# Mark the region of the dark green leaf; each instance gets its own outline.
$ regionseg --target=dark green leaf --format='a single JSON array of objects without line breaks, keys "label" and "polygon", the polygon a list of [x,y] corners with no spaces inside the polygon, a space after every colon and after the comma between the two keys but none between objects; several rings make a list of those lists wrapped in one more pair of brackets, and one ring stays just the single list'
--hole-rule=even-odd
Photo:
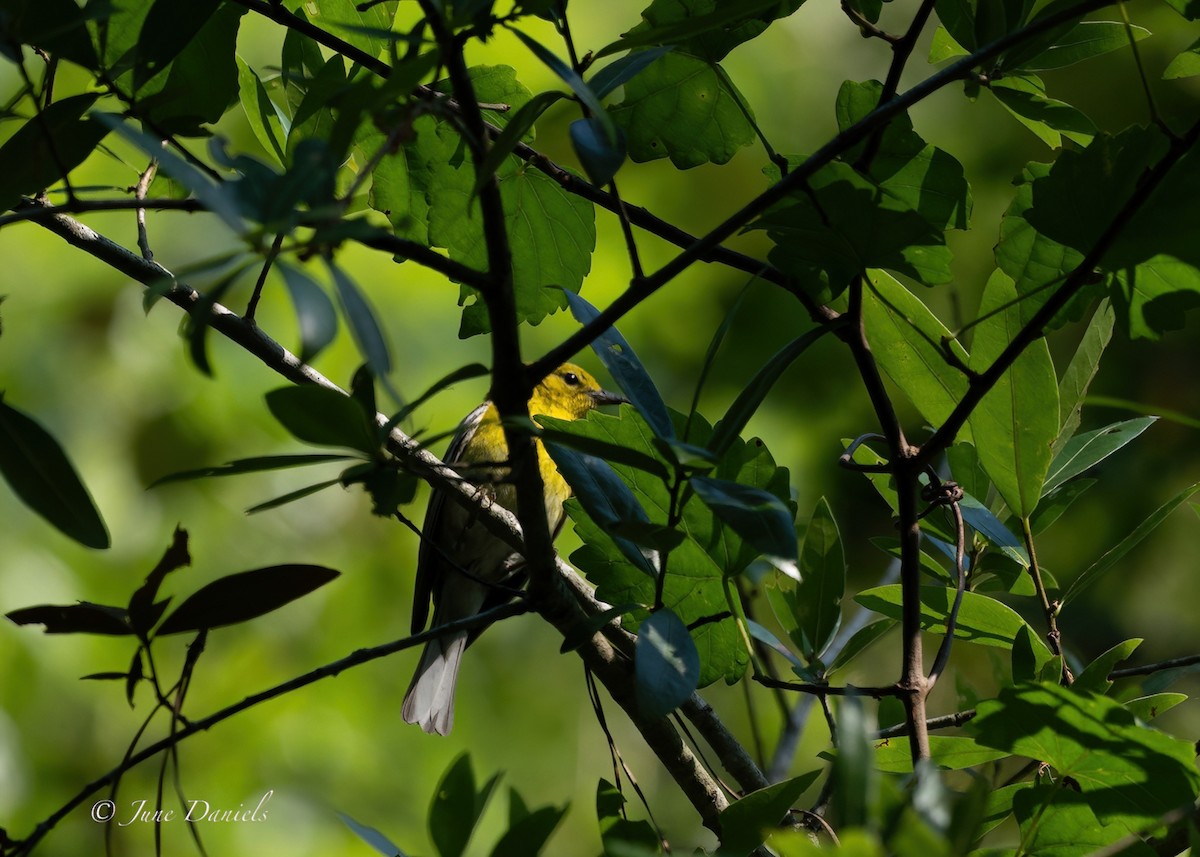
[{"label": "dark green leaf", "polygon": [[773,355],[759,370],[737,397],[724,416],[716,425],[709,447],[714,455],[720,458],[740,434],[785,370],[811,345],[833,328],[827,324],[815,328],[798,337]]},{"label": "dark green leaf", "polygon": [[1176,79],[1200,75],[1200,40],[1196,40],[1186,49],[1174,57],[1163,72],[1163,79]]},{"label": "dark green leaf", "polygon": [[373,455],[378,451],[380,441],[374,429],[373,415],[368,416],[353,399],[335,390],[312,385],[281,388],[266,394],[268,408],[278,421],[298,439],[315,445],[348,447]]},{"label": "dark green leaf", "polygon": [[800,644],[807,660],[811,662],[822,655],[841,623],[841,601],[845,591],[846,575],[846,560],[838,526],[826,499],[821,497],[809,520],[800,554],[800,578],[792,596],[796,621],[800,635]]},{"label": "dark green leaf", "polygon": [[753,850],[763,842],[767,833],[783,823],[787,812],[820,775],[821,771],[812,771],[807,773],[747,794],[729,805],[720,814],[721,843],[722,849],[735,853],[745,853]]},{"label": "dark green leaf", "polygon": [[1032,59],[1021,63],[1022,69],[1038,71],[1062,68],[1087,59],[1130,46],[1130,36],[1137,42],[1151,35],[1150,31],[1140,26],[1130,25],[1128,32],[1124,23],[1101,21],[1085,21],[1077,24],[1045,51]]},{"label": "dark green leaf", "polygon": [[544,441],[551,441],[608,461],[622,464],[654,475],[666,483],[670,479],[670,474],[662,459],[638,450],[623,447],[596,437],[576,434],[554,428],[564,421],[542,416],[538,421],[544,426],[540,435]]},{"label": "dark green leaf", "polygon": [[1004,688],[997,699],[979,703],[977,717],[966,726],[981,744],[1046,762],[1055,768],[1060,777],[1072,777],[1102,824],[1120,824],[1127,831],[1138,831],[1156,823],[1162,814],[1193,801],[1200,788],[1200,775],[1194,763],[1195,752],[1191,742],[1179,740],[1136,723],[1134,716],[1114,700],[1087,694],[1079,694],[1054,683]]},{"label": "dark green leaf", "polygon": [[308,274],[298,267],[280,263],[279,267],[296,313],[301,341],[299,357],[302,362],[309,362],[334,340],[337,330],[337,316],[332,302],[321,287]]},{"label": "dark green leaf", "polygon": [[339,572],[316,565],[280,565],[233,574],[219,579],[203,587],[185,600],[164,620],[157,633],[161,635],[208,629],[243,622],[268,613],[315,590],[339,576]]},{"label": "dark green leaf", "polygon": [[1043,489],[1043,494],[1048,494],[1064,483],[1098,464],[1136,438],[1156,421],[1157,417],[1150,416],[1112,424],[1106,427],[1075,436],[1064,445],[1050,466]]},{"label": "dark green leaf", "polygon": [[202,478],[237,475],[249,473],[306,466],[330,462],[348,460],[349,456],[332,454],[303,454],[254,457],[235,460],[218,466],[174,473],[160,478],[150,484],[150,488],[173,482]]},{"label": "dark green leaf", "polygon": [[643,50],[635,50],[597,71],[587,83],[598,99],[603,99],[613,91],[635,77],[653,62],[672,50],[673,46],[661,46]]},{"label": "dark green leaf", "polygon": [[844,668],[857,657],[897,626],[897,621],[890,619],[882,619],[867,624],[854,633],[842,648],[827,669],[827,675],[831,675],[835,672]]},{"label": "dark green leaf", "polygon": [[266,152],[272,156],[282,166],[286,161],[286,135],[283,129],[283,120],[279,111],[271,100],[261,80],[252,68],[237,57],[239,92],[239,99],[253,133]]},{"label": "dark green leaf", "polygon": [[1072,438],[1080,423],[1080,415],[1087,391],[1098,370],[1101,357],[1111,338],[1115,317],[1111,303],[1105,299],[1095,311],[1073,356],[1059,383],[1060,419],[1061,429],[1053,448],[1054,456],[1058,456],[1066,442]]},{"label": "dark green leaf", "polygon": [[653,719],[665,717],[689,697],[696,688],[700,675],[699,655],[686,626],[675,613],[667,607],[655,612],[640,625],[635,652],[635,672],[637,704],[642,716]]},{"label": "dark green leaf", "polygon": [[339,267],[329,260],[328,264],[347,323],[358,347],[375,377],[382,380],[391,372],[391,357],[377,317],[358,285]]},{"label": "dark green leaf", "polygon": [[564,654],[576,650],[590,640],[595,634],[621,616],[625,614],[642,608],[636,604],[628,603],[622,605],[618,605],[580,620],[564,637],[563,643],[560,647],[560,653]]},{"label": "dark green leaf", "polygon": [[113,10],[106,3],[92,2],[82,9],[72,0],[9,0],[5,5],[6,20],[2,25],[2,35],[13,43],[35,45],[54,56],[69,60],[89,69],[97,68],[97,56],[88,32],[87,25],[89,21],[103,21]]},{"label": "dark green leaf", "polygon": [[499,778],[498,774],[477,791],[469,754],[463,752],[447,770],[434,793],[428,819],[430,835],[440,857],[461,857],[472,833]]},{"label": "dark green leaf", "polygon": [[1157,693],[1124,702],[1125,708],[1138,719],[1147,722],[1168,710],[1188,700],[1186,694],[1174,693]]},{"label": "dark green leaf", "polygon": [[392,0],[368,4],[362,10],[354,0],[320,0],[320,3],[304,3],[304,7],[312,16],[314,23],[333,32],[370,56],[377,58],[386,47],[391,39],[397,38],[401,34],[390,35],[398,1]]},{"label": "dark green leaf", "polygon": [[1072,481],[1054,492],[1043,497],[1030,522],[1032,532],[1037,535],[1043,532],[1057,520],[1077,498],[1097,483],[1097,479],[1081,478]]},{"label": "dark green leaf", "polygon": [[1066,588],[1060,600],[1065,605],[1104,574],[1111,570],[1127,553],[1149,534],[1172,512],[1200,489],[1200,483],[1195,483],[1184,490],[1154,512],[1129,534],[1086,569]]},{"label": "dark green leaf", "polygon": [[959,505],[965,522],[1012,561],[1025,568],[1029,568],[1029,558],[1021,541],[986,507],[976,499],[968,494],[964,496]]},{"label": "dark green leaf", "polygon": [[593,183],[602,186],[609,184],[623,163],[626,155],[625,134],[619,129],[613,128],[611,138],[607,137],[602,123],[595,117],[577,120],[571,123],[569,132],[573,148],[585,172]]},{"label": "dark green leaf", "polygon": [[84,115],[98,97],[97,93],[72,96],[53,102],[37,116],[30,118],[0,146],[0,210],[7,210],[17,204],[21,196],[43,191],[65,178],[68,173],[87,159],[109,131],[104,124]]},{"label": "dark green leaf", "polygon": [[567,812],[567,805],[560,808],[550,806],[542,807],[525,815],[509,827],[491,852],[491,857],[535,857],[541,853],[546,843]]},{"label": "dark green leaf", "polygon": [[694,57],[676,53],[668,53],[653,62],[625,85],[624,100],[609,111],[613,121],[627,132],[629,157],[637,163],[669,157],[676,168],[686,169],[706,163],[726,164],[739,149],[752,143],[755,138],[753,127],[743,112],[744,97],[718,68]]},{"label": "dark green leaf", "polygon": [[[969,591],[964,593],[955,630],[955,638],[981,645],[1010,649],[1021,630],[1027,626],[1024,620],[1013,610],[995,599]],[[921,628],[944,635],[955,595],[954,588],[926,585],[921,587]],[[863,606],[894,619],[901,619],[901,585],[895,584],[866,590],[854,597]],[[1037,645],[1045,648],[1039,639]]]},{"label": "dark green leaf", "polygon": [[[665,439],[675,438],[674,427],[661,396],[645,368],[630,345],[615,327],[610,327],[592,340],[592,348],[642,417],[653,429],[656,436]],[[581,324],[589,324],[599,317],[599,311],[583,298],[568,291],[566,295],[572,313]]]},{"label": "dark green leaf", "polygon": [[617,142],[615,126],[597,97],[576,71],[530,36],[517,29],[512,29],[513,34],[544,64],[569,86],[579,100],[591,114],[591,119],[597,123],[605,143],[612,147]]},{"label": "dark green leaf", "polygon": [[[611,530],[614,525],[624,521],[650,522],[646,512],[628,487],[604,460],[552,443],[545,443],[546,449],[590,517],[603,528]],[[658,551],[641,549],[630,540],[614,535],[613,540],[627,559],[651,577],[655,577],[659,572],[661,561]]]},{"label": "dark green leaf", "polygon": [[596,808],[600,831],[605,850],[605,857],[617,854],[621,846],[643,847],[653,854],[661,853],[659,838],[654,829],[648,822],[641,820],[636,821],[625,817],[624,806],[626,799],[617,788],[602,778],[598,784],[596,795]]},{"label": "dark green leaf", "polygon": [[1088,117],[1072,106],[1059,100],[1048,97],[1040,80],[1031,75],[1016,75],[993,82],[988,90],[1004,108],[1052,149],[1061,148],[1063,136],[1081,145],[1089,145],[1096,133],[1095,126]]},{"label": "dark green leaf", "polygon": [[491,180],[496,174],[505,160],[512,154],[515,147],[531,130],[534,124],[549,107],[566,96],[560,91],[549,91],[533,96],[515,112],[500,134],[490,145],[487,155],[478,171],[476,183],[472,191],[472,196],[477,196],[484,183]]},{"label": "dark green leaf", "polygon": [[440,392],[461,381],[484,376],[488,374],[488,368],[482,364],[472,363],[455,370],[440,378],[425,391],[402,409],[393,420],[403,419],[421,405]]},{"label": "dark green leaf", "polygon": [[188,548],[188,536],[186,531],[177,527],[174,533],[172,543],[141,586],[131,597],[128,609],[130,624],[139,635],[144,637],[158,620],[166,606],[166,601],[155,602],[160,586],[166,575],[192,563]]},{"label": "dark green leaf", "polygon": [[133,86],[135,91],[142,89],[148,81],[162,71],[182,52],[221,5],[219,0],[194,0],[181,6],[173,0],[153,0],[140,31],[135,48],[137,61],[134,67]]},{"label": "dark green leaf", "polygon": [[45,634],[73,633],[88,633],[117,636],[131,635],[135,632],[129,622],[127,612],[121,608],[85,602],[69,605],[44,605],[14,610],[5,615],[17,625],[34,624],[44,624]]},{"label": "dark green leaf", "polygon": [[722,479],[696,476],[689,483],[703,502],[726,524],[781,571],[799,580],[800,574],[797,567],[798,549],[793,512],[783,500],[767,490]]},{"label": "dark green leaf", "polygon": [[832,803],[837,818],[847,827],[866,826],[878,798],[878,777],[875,771],[871,734],[875,731],[874,717],[866,711],[862,700],[854,695],[840,699],[836,710],[838,741],[838,751],[834,761],[832,776],[834,785]]},{"label": "dark green leaf", "polygon": [[109,535],[97,509],[62,448],[48,432],[29,416],[5,403],[0,395],[0,472],[15,494],[31,509],[67,536],[88,547],[100,549],[110,547]]},{"label": "dark green leaf", "polygon": [[759,35],[776,19],[789,15],[801,5],[802,0],[746,0],[734,3],[714,3],[703,0],[655,0],[642,13],[643,22],[597,53],[601,57],[629,49],[653,45],[679,45],[689,53],[714,63],[720,60],[734,47]]},{"label": "dark green leaf", "polygon": [[[963,737],[929,736],[932,763],[940,770],[959,770],[973,767],[1004,758],[1009,754],[1004,751],[981,746],[972,739]],[[913,771],[912,754],[907,739],[889,740],[875,746],[875,766],[884,773],[907,774]]]}]

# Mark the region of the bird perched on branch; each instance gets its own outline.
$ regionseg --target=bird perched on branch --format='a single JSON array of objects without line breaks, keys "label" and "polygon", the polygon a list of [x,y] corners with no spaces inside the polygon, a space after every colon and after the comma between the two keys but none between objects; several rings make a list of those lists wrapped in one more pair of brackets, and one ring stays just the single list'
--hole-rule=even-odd
[{"label": "bird perched on branch", "polygon": [[[434,606],[432,628],[468,617],[509,600],[521,561],[508,545],[489,532],[472,511],[455,502],[446,502],[445,492],[435,489],[428,506],[419,552],[412,623],[413,634],[425,628],[431,596]],[[452,728],[457,677],[463,652],[482,629],[445,634],[427,643],[402,706],[404,721],[417,724],[428,733],[448,734]],[[462,421],[444,459],[450,464],[464,466],[464,477],[480,485],[495,502],[515,513],[517,491],[508,476],[508,467],[498,466],[508,460],[508,449],[496,406],[485,401]],[[564,364],[543,379],[534,389],[529,402],[529,413],[567,420],[579,419],[600,405],[626,402],[622,396],[603,390],[593,376],[575,364]],[[548,524],[552,535],[557,535],[565,516],[563,504],[572,492],[539,439],[536,446]]]}]

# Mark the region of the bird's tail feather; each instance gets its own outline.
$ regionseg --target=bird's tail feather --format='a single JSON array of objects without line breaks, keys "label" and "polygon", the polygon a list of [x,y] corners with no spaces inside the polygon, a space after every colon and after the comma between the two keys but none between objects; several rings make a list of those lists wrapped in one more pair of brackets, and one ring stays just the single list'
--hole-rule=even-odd
[{"label": "bird's tail feather", "polygon": [[402,716],[406,722],[419,725],[426,733],[447,735],[453,726],[456,685],[462,656],[468,641],[467,632],[460,632],[431,640],[426,646],[412,682],[403,701]]}]

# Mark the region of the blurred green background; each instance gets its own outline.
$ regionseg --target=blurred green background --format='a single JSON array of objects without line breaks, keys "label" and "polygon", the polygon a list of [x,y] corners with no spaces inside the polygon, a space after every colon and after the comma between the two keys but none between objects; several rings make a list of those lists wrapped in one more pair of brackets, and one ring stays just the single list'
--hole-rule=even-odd
[{"label": "blurred green background", "polygon": [[[193,566],[170,577],[166,589],[179,598],[222,574],[284,562],[317,563],[343,571],[336,583],[261,620],[212,633],[186,711],[195,718],[338,657],[407,634],[417,544],[403,527],[371,516],[365,495],[334,489],[274,511],[246,517],[243,509],[338,471],[296,471],[145,489],[163,474],[249,456],[306,451],[269,418],[262,396],[284,382],[217,336],[210,337],[215,379],[197,373],[177,335],[182,315],[167,303],[143,314],[142,288],[29,223],[0,229],[3,335],[0,339],[0,386],[7,402],[37,417],[67,448],[109,526],[113,547],[96,553],[74,545],[0,489],[0,610],[79,600],[123,604],[164,550],[177,523],[190,531]],[[607,749],[587,700],[580,663],[538,619],[524,616],[489,630],[465,660],[453,736],[439,740],[401,722],[398,709],[417,655],[403,652],[252,709],[179,748],[186,795],[225,809],[250,808],[273,789],[264,824],[211,824],[203,836],[211,854],[359,855],[371,851],[336,820],[339,811],[380,829],[412,854],[431,854],[424,818],[438,778],[454,757],[469,749],[480,780],[500,771],[531,805],[572,803],[548,854],[591,857],[600,851],[593,801],[597,779],[613,777]],[[125,669],[132,652],[128,640],[60,636],[7,625],[0,629],[0,824],[16,838],[120,758],[149,704],[143,688],[131,712],[118,683],[80,682],[82,674]],[[853,586],[873,586],[888,562],[865,541],[892,532],[886,511],[862,478],[835,467],[841,440],[876,428],[847,354],[828,338],[793,367],[749,427],[791,471],[802,522],[822,494],[829,498],[847,541]],[[833,3],[812,2],[730,56],[725,65],[779,152],[810,152],[836,131],[832,104],[841,81],[884,77],[891,54],[884,43],[862,38]],[[1197,520],[1182,509],[1062,620],[1067,642],[1086,660],[1127,637],[1146,636],[1139,662],[1200,650]],[[973,316],[1014,177],[1028,160],[1050,160],[1054,154],[986,97],[972,103],[951,85],[912,111],[917,132],[962,160],[975,195],[973,229],[953,236],[958,283],[923,296],[951,327]],[[1195,428],[1165,419],[1103,467],[1102,480],[1039,544],[1044,563],[1062,580],[1078,572],[1166,499],[1200,477]],[[401,392],[411,397],[457,366],[489,359],[485,340],[458,341],[457,288],[413,265],[350,246],[338,258],[365,289],[385,324]],[[672,406],[686,411],[708,339],[747,282],[743,274],[698,264],[620,323]],[[666,161],[625,167],[619,177],[625,198],[696,234],[713,226],[764,187],[762,147],[750,147],[727,164],[677,172]],[[1194,315],[1159,343],[1113,340],[1092,392],[1200,416],[1200,324]],[[811,324],[796,302],[767,284],[754,283],[701,398],[701,412],[714,422],[764,359]],[[1103,130],[1116,131],[1148,116],[1132,58],[1126,50],[1045,76],[1051,95],[1081,107]],[[1165,117],[1196,113],[1197,83],[1156,81],[1168,61],[1200,34],[1161,3],[1129,3],[1132,18],[1155,34],[1139,44]],[[714,842],[610,701],[609,723],[677,852]],[[148,219],[156,259],[173,271],[235,247],[234,238],[212,217],[163,212]],[[621,291],[630,274],[615,217],[597,211],[598,247],[583,295],[601,306]],[[570,17],[580,50],[600,48],[638,21],[638,2],[574,3]],[[486,394],[485,379],[447,390],[417,414],[412,428],[447,431]],[[989,656],[959,646],[960,680],[941,684],[931,710],[949,712],[970,689],[986,695],[994,682]],[[473,63],[511,64],[534,93],[559,84],[508,35],[475,49]],[[87,817],[92,798],[50,835],[42,854],[99,854],[102,830]],[[278,65],[283,30],[251,14],[243,19],[238,52],[258,70]],[[143,159],[109,140],[127,162],[98,154],[75,174],[79,184],[131,185]],[[273,278],[258,316],[264,329],[292,348],[298,339],[286,295]],[[565,124],[576,116],[560,105],[539,124],[538,148],[570,166]],[[523,334],[526,359],[537,357],[575,328],[562,312]],[[339,384],[347,384],[358,360],[346,331],[315,366]],[[708,694],[738,734],[749,739],[742,688],[715,687]],[[862,683],[895,679],[895,648],[883,644],[847,679]],[[117,799],[121,812],[154,793],[156,761],[127,776]],[[89,215],[89,225],[129,247],[136,243],[133,214]],[[238,151],[259,152],[239,107],[217,129]],[[828,736],[815,719],[794,766],[797,773],[815,768]],[[116,832],[114,853],[141,854],[153,848],[148,824]],[[502,827],[501,797],[468,853],[486,854]],[[1176,734],[1195,735],[1200,715],[1187,703],[1161,720]],[[650,269],[670,259],[674,248],[641,233],[638,241]],[[781,716],[771,696],[755,692],[765,734],[776,734]],[[883,26],[902,30],[916,4],[898,1],[885,8]],[[1067,327],[1050,342],[1061,371],[1080,332]],[[185,640],[169,639],[158,653],[166,675],[178,669]],[[909,65],[906,86],[925,76],[929,28]],[[1086,408],[1084,430],[1129,416],[1115,409]],[[187,853],[186,830],[165,824],[167,853]],[[0,94],[15,92],[19,77],[9,63],[0,67]],[[749,253],[766,254],[760,232],[730,242]],[[249,276],[225,301],[240,311],[253,281]],[[556,44],[551,26],[536,22],[527,29],[545,44]],[[920,419],[906,408],[906,427],[919,439]],[[565,556],[578,544],[568,529],[558,545]],[[1012,602],[1040,628],[1032,603]],[[158,738],[167,725],[159,718],[146,734]]]}]

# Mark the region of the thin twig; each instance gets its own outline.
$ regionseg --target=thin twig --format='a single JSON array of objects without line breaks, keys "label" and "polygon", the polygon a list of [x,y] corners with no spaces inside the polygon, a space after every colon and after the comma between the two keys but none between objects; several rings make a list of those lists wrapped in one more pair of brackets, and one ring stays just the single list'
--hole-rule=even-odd
[{"label": "thin twig", "polygon": [[[925,724],[927,730],[933,730],[958,727],[972,719],[977,715],[975,709],[969,709],[960,712],[927,719]],[[876,740],[887,739],[906,735],[908,730],[908,724],[904,722],[882,729],[875,733],[873,737]]]},{"label": "thin twig", "polygon": [[[146,207],[137,207],[136,212],[136,220],[139,250],[141,251],[142,257],[148,261],[153,261],[154,255],[149,243],[146,225]],[[157,171],[157,159],[152,159],[145,170],[140,174],[137,182],[134,187],[135,199],[144,202],[150,185]]]},{"label": "thin twig", "polygon": [[850,685],[842,686],[776,680],[763,675],[754,676],[755,681],[764,686],[819,696],[864,696],[876,699],[901,696],[905,692],[896,685],[870,687],[862,687]]}]

